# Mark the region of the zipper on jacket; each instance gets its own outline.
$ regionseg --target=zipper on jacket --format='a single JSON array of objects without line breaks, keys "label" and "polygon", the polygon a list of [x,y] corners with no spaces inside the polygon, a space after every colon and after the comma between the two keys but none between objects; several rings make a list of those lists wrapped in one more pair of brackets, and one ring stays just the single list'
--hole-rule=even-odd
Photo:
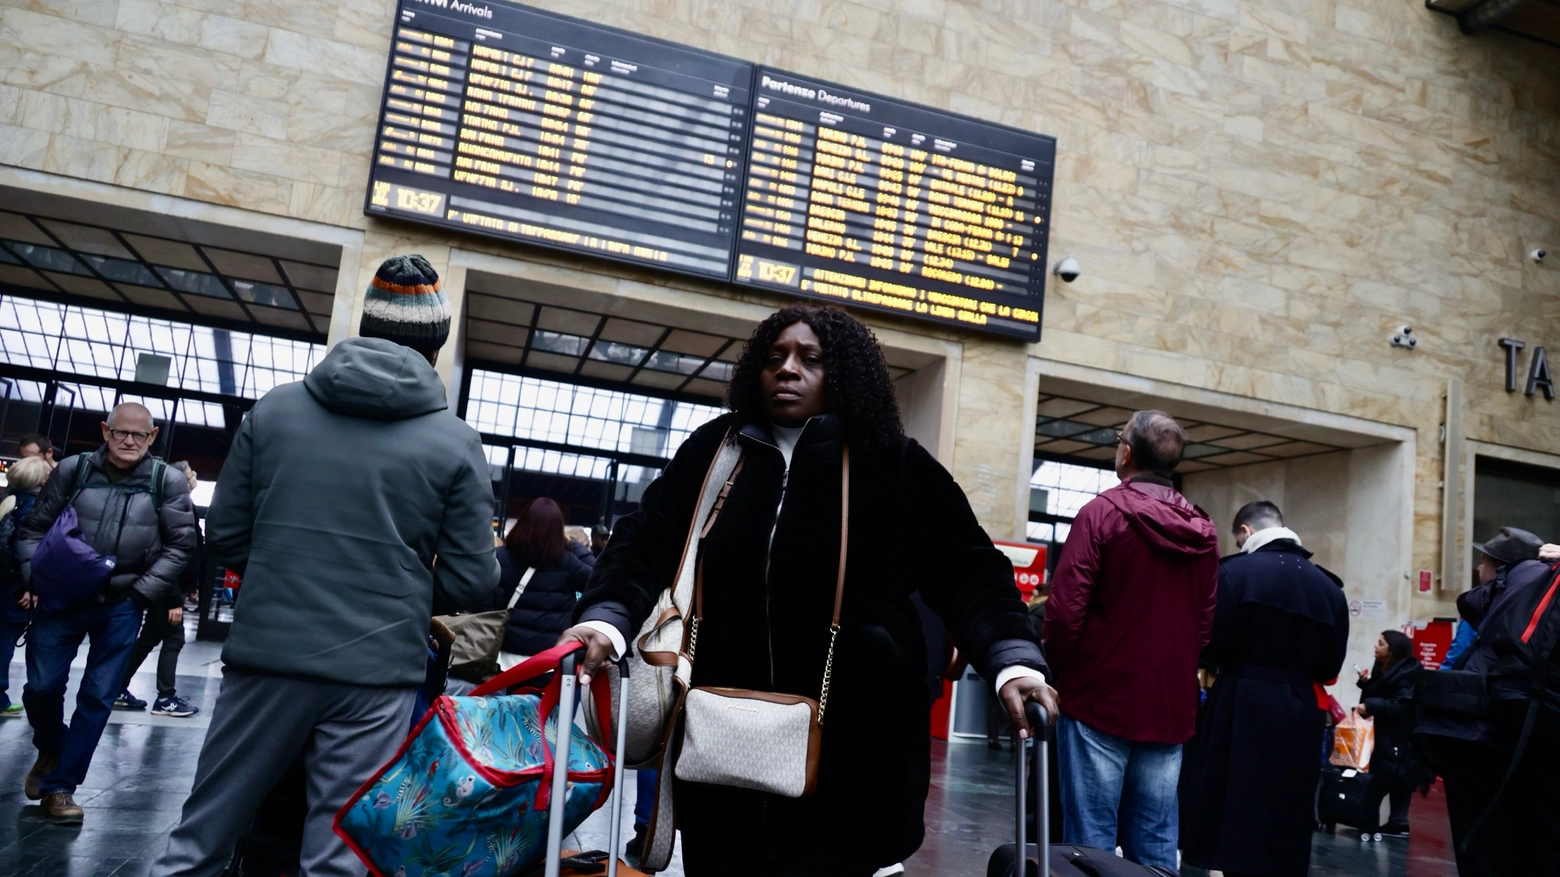
[{"label": "zipper on jacket", "polygon": [[789,481],[789,464],[783,473],[780,497],[766,548],[765,571],[765,598],[766,636],[769,665],[769,686],[772,690],[775,684],[774,655],[772,632],[771,607],[772,599],[771,574],[773,541],[778,527],[779,518],[783,508]]}]

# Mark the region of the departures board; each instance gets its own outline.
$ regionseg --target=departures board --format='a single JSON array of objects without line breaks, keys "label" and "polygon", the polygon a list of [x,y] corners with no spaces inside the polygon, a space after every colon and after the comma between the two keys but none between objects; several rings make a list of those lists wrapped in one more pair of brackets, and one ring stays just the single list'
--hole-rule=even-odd
[{"label": "departures board", "polygon": [[736,268],[737,281],[1037,340],[1046,276],[1047,219],[1056,141],[762,67],[755,76],[751,145]]},{"label": "departures board", "polygon": [[1046,244],[1056,140],[505,2],[400,0],[365,212],[417,221],[1037,341],[1047,269]]}]

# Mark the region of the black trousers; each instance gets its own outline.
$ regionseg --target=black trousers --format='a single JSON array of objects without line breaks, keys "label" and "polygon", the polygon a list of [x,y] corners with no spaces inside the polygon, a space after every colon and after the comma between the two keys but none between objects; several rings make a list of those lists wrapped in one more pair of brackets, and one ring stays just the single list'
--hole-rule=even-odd
[{"label": "black trousers", "polygon": [[185,632],[183,624],[171,624],[168,619],[168,609],[153,608],[147,611],[140,633],[132,649],[130,661],[121,690],[127,690],[130,681],[153,649],[161,642],[162,647],[158,658],[156,679],[158,699],[171,698],[176,694],[176,676],[178,657],[185,643]]},{"label": "black trousers", "polygon": [[[1388,820],[1388,824],[1407,825],[1413,791],[1408,789],[1393,789],[1379,780],[1373,780],[1371,792],[1372,813],[1379,819],[1380,802],[1384,799],[1390,797],[1390,814]],[[1375,825],[1371,829],[1379,829],[1381,825]]]},{"label": "black trousers", "polygon": [[739,838],[713,833],[691,833],[685,830],[681,832],[682,859],[687,877],[730,877],[737,874],[759,877],[870,877],[878,868],[867,864],[824,861],[801,857],[774,838],[766,838],[761,827],[751,837]]},{"label": "black trousers", "polygon": [[[1501,875],[1560,873],[1560,806],[1556,802],[1556,788],[1560,781],[1560,710],[1540,705],[1537,710],[1532,731],[1509,782],[1470,843],[1468,855],[1478,874]],[[1497,702],[1494,707],[1495,722],[1500,735],[1500,755],[1490,781],[1497,787],[1505,777],[1529,708],[1527,701]],[[1469,876],[1459,865],[1462,877]]]},{"label": "black trousers", "polygon": [[1496,746],[1484,743],[1439,737],[1436,745],[1447,804],[1454,854],[1457,864],[1459,877],[1502,877],[1498,873],[1485,869],[1478,857],[1463,851],[1463,844],[1470,830],[1492,801],[1507,763]]}]

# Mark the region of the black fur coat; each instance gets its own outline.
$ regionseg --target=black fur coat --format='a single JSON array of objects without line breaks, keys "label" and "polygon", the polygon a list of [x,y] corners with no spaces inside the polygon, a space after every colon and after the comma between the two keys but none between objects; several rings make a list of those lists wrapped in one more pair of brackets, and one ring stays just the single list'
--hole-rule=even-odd
[{"label": "black fur coat", "polygon": [[[737,850],[782,850],[785,857],[874,868],[904,860],[920,846],[929,777],[929,708],[924,634],[910,595],[916,591],[943,620],[956,645],[989,680],[1008,665],[1046,669],[1014,582],[1012,563],[993,546],[951,475],[913,439],[889,450],[852,448],[849,546],[841,625],[824,733],[818,791],[809,798],[790,800],[722,787],[680,783],[677,790],[678,825],[690,850],[702,841]],[[842,422],[830,414],[812,419],[799,438],[789,471],[766,426],[741,423],[729,414],[696,431],[645,495],[639,510],[619,522],[578,609],[578,620],[610,620],[631,640],[660,591],[671,584],[706,470],[729,429],[743,445],[745,462],[723,511],[703,547],[705,601],[693,676],[694,685],[750,688],[818,697],[825,665],[839,548]]]}]

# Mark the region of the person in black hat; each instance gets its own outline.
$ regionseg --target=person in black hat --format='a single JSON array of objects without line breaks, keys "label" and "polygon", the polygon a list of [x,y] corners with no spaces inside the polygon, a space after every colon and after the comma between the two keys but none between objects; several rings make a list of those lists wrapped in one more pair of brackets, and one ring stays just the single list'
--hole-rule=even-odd
[{"label": "person in black hat", "polygon": [[[1498,733],[1488,716],[1443,712],[1421,705],[1414,734],[1416,743],[1443,780],[1455,853],[1460,877],[1500,873],[1489,870],[1482,859],[1463,849],[1463,840],[1494,798],[1511,753],[1502,751]],[[1547,567],[1538,560],[1545,541],[1531,532],[1513,527],[1502,527],[1493,538],[1474,546],[1480,585],[1458,597],[1457,604],[1464,623],[1476,631],[1495,623],[1525,588],[1540,580]],[[1495,657],[1488,644],[1476,638],[1446,669],[1483,675]],[[1420,687],[1437,688],[1439,674],[1427,674]],[[1485,827],[1480,833],[1492,839],[1498,830]]]}]

